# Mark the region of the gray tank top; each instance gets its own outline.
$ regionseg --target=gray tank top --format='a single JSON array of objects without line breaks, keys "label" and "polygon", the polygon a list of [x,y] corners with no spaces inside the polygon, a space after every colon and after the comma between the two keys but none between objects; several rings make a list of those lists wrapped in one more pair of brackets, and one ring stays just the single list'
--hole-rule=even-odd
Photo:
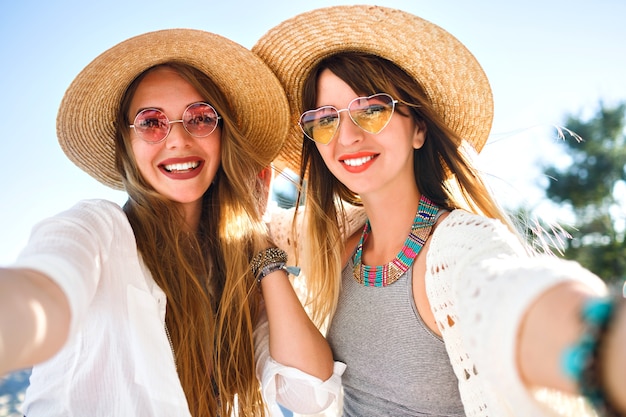
[{"label": "gray tank top", "polygon": [[418,416],[448,417],[465,415],[458,388],[458,382],[451,365],[442,339],[427,328],[417,311],[412,292],[412,267],[394,283],[386,287],[366,287],[356,282],[352,276],[353,263],[352,258],[342,272],[342,288],[336,313],[329,328],[327,337],[336,360],[346,363],[347,367],[342,379],[344,390],[343,417]]}]

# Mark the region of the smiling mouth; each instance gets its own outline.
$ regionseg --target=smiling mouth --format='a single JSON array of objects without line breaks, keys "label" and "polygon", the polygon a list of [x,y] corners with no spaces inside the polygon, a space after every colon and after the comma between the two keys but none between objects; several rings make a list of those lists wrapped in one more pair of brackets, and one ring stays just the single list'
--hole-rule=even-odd
[{"label": "smiling mouth", "polygon": [[163,167],[167,172],[174,173],[180,173],[189,172],[195,169],[200,165],[200,161],[195,161],[191,162],[179,163],[163,165]]},{"label": "smiling mouth", "polygon": [[364,157],[350,159],[346,159],[342,161],[344,164],[353,167],[357,167],[362,165],[366,163],[374,158],[374,156],[368,156]]}]

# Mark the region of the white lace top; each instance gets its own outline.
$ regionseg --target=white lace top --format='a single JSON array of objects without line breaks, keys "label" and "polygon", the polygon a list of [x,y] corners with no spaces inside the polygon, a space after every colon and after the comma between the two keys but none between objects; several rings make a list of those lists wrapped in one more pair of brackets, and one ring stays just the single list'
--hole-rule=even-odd
[{"label": "white lace top", "polygon": [[[606,293],[606,286],[600,279],[574,262],[568,261],[549,255],[529,256],[521,243],[501,222],[479,216],[460,210],[454,210],[438,226],[432,237],[427,258],[426,287],[431,306],[444,340],[449,357],[459,382],[459,389],[467,417],[551,416],[556,415],[582,416],[591,414],[580,399],[544,391],[534,392],[528,389],[520,379],[516,363],[516,344],[519,325],[525,311],[539,295],[554,285],[567,280],[581,281],[600,294]],[[272,234],[276,244],[286,250],[293,257],[294,243],[289,239],[293,210],[273,214],[272,223]],[[357,208],[349,211],[348,235],[362,226],[365,220],[365,213]]]}]

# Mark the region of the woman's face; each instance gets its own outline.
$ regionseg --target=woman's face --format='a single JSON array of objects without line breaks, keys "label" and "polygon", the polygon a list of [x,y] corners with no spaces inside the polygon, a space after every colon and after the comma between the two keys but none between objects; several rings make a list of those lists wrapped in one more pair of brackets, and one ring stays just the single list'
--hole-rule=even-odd
[{"label": "woman's face", "polygon": [[[131,145],[140,173],[151,186],[159,193],[170,200],[181,204],[186,208],[198,213],[201,206],[201,198],[213,181],[220,164],[221,130],[219,125],[209,136],[197,138],[190,135],[180,123],[173,123],[166,139],[157,143],[149,143],[138,137],[134,129],[130,130]],[[133,121],[138,113],[147,108],[155,108],[161,110],[170,121],[182,119],[183,112],[190,104],[204,101],[203,97],[172,68],[162,67],[149,72],[139,84],[130,104],[129,120]]]},{"label": "woman's face", "polygon": [[[378,192],[406,192],[407,187],[416,187],[413,171],[413,150],[422,147],[426,133],[409,117],[404,116],[395,111],[387,127],[377,134],[368,133],[353,123],[346,111],[342,113],[339,128],[331,142],[326,145],[316,143],[317,148],[328,168],[336,178],[352,191],[365,198],[370,194]],[[349,102],[360,95],[356,93],[342,80],[327,69],[320,74],[317,85],[317,96],[316,107],[331,105],[339,109],[345,109]]]}]

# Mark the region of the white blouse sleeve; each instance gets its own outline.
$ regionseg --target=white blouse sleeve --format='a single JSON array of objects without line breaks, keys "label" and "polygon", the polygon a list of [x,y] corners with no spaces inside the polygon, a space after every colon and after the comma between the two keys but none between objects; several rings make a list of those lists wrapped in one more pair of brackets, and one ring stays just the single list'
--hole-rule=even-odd
[{"label": "white blouse sleeve", "polygon": [[522,244],[502,223],[456,210],[443,221],[433,236],[428,254],[427,290],[433,311],[443,336],[461,388],[472,386],[472,380],[482,381],[475,385],[481,394],[474,389],[466,389],[466,397],[476,394],[475,398],[463,398],[467,413],[468,402],[474,410],[490,404],[491,414],[503,416],[513,415],[542,416],[546,410],[539,406],[519,375],[516,360],[517,337],[522,319],[529,306],[546,290],[564,281],[576,281],[584,283],[599,295],[606,293],[606,286],[598,277],[574,262],[561,259],[551,255],[528,255]]},{"label": "white blouse sleeve", "polygon": [[269,352],[269,325],[264,311],[255,330],[254,335],[256,366],[257,377],[261,382],[262,394],[272,416],[278,416],[282,415],[277,403],[294,412],[301,414],[311,414],[318,413],[326,409],[341,395],[341,376],[345,369],[345,364],[335,361],[333,375],[325,381],[305,373],[295,368],[282,365],[271,358]]},{"label": "white blouse sleeve", "polygon": [[[28,243],[19,255],[12,267],[33,269],[45,274],[57,283],[66,295],[70,305],[71,315],[70,336],[76,332],[98,287],[102,267],[108,260],[108,248],[119,240],[128,237],[134,244],[134,238],[130,226],[114,220],[124,217],[120,207],[111,202],[103,200],[84,200],[67,210],[38,223],[33,229]],[[120,227],[126,227],[124,237],[116,235]]]}]

